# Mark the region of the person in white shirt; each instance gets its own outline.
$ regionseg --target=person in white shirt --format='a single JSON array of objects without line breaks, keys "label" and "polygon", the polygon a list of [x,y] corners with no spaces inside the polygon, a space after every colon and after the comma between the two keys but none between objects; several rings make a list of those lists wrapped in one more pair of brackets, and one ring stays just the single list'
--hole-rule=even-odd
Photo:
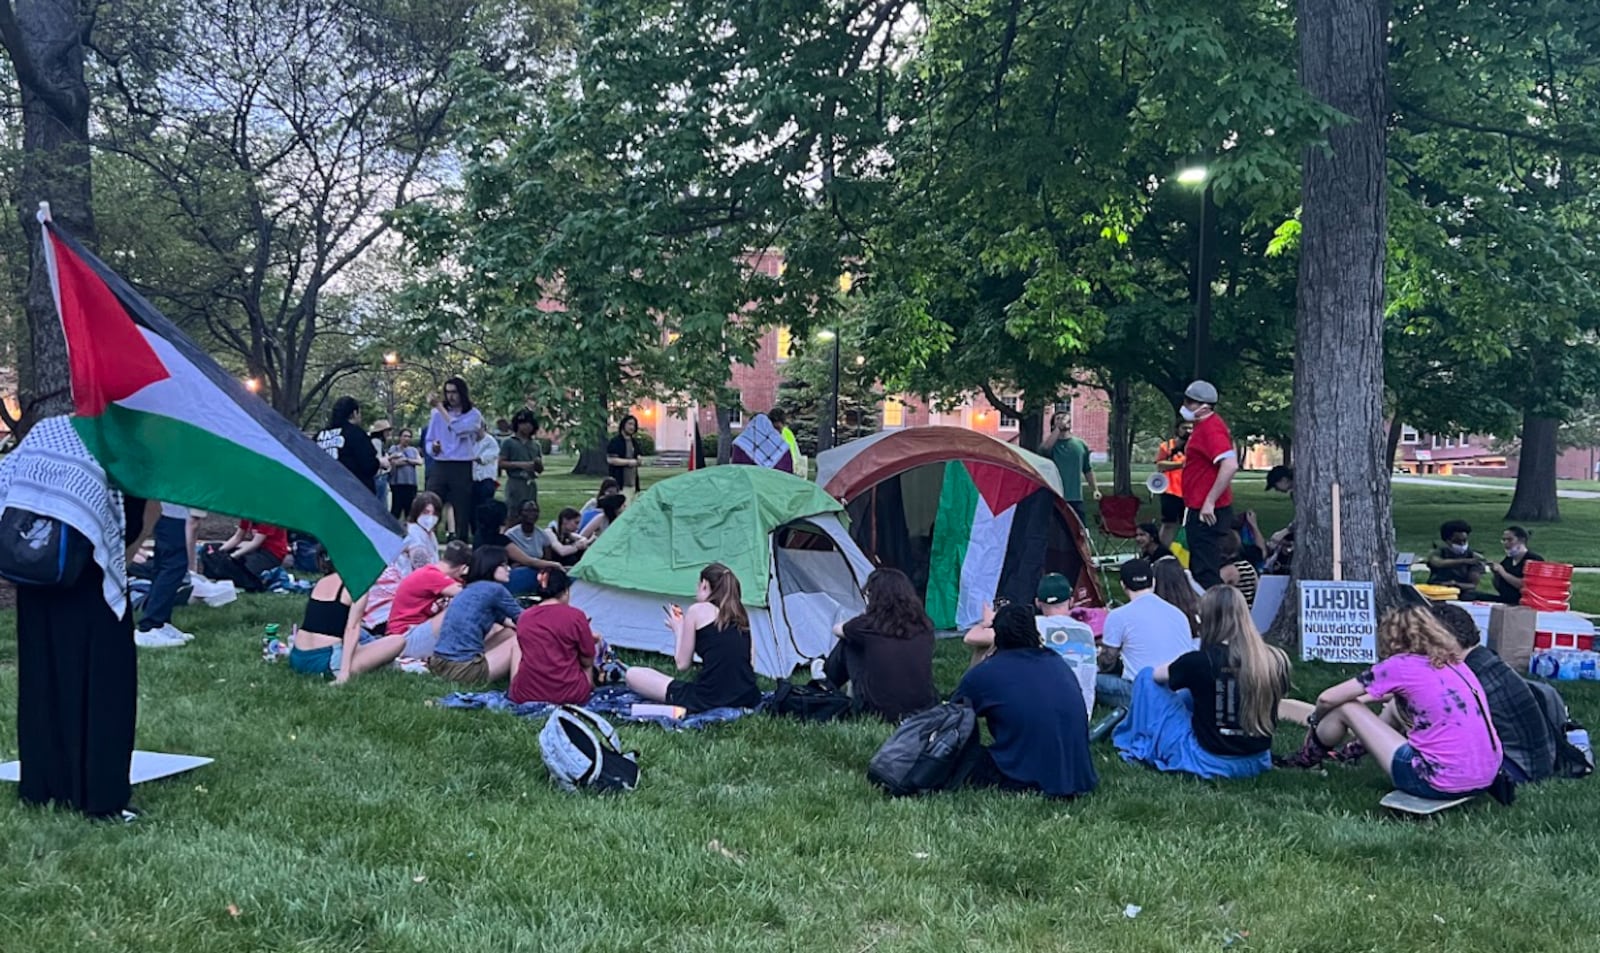
[{"label": "person in white shirt", "polygon": [[491,433],[485,432],[478,439],[475,445],[472,466],[473,491],[472,496],[472,520],[469,525],[476,526],[480,508],[494,499],[498,487],[497,476],[499,471],[500,441]]},{"label": "person in white shirt", "polygon": [[1126,707],[1132,699],[1132,680],[1144,669],[1161,667],[1196,647],[1188,619],[1182,611],[1155,595],[1153,568],[1147,560],[1134,559],[1123,563],[1120,569],[1121,581],[1129,599],[1128,604],[1113,610],[1107,616],[1102,637],[1099,659],[1101,672],[1096,679],[1096,701],[1103,705]]}]

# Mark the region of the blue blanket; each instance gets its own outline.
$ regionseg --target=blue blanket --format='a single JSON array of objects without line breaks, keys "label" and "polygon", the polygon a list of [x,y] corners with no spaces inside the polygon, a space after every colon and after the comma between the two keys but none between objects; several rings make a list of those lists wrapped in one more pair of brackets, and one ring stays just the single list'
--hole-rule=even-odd
[{"label": "blue blanket", "polygon": [[1242,778],[1255,776],[1271,768],[1270,751],[1254,756],[1223,757],[1201,748],[1192,726],[1193,699],[1187,689],[1175,691],[1155,682],[1152,669],[1146,668],[1136,677],[1128,716],[1114,729],[1113,742],[1123,760],[1132,763],[1142,763],[1161,771],[1190,773],[1206,779]]},{"label": "blue blanket", "polygon": [[[714,724],[733,721],[751,713],[754,709],[722,707],[692,714],[680,719],[661,717],[633,717],[631,713],[633,705],[650,701],[620,685],[606,685],[595,688],[588,702],[581,707],[616,720],[639,723],[653,723],[670,730],[695,730]],[[453,693],[437,700],[439,707],[457,709],[506,711],[523,718],[537,718],[545,716],[560,706],[548,703],[533,702],[520,704],[511,702],[503,691]]]}]

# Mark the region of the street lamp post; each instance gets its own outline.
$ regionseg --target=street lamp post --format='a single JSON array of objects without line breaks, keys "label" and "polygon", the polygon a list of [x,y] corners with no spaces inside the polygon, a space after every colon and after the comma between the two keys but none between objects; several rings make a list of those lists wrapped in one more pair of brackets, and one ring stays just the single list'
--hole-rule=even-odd
[{"label": "street lamp post", "polygon": [[1211,287],[1206,266],[1207,213],[1211,198],[1211,185],[1208,168],[1202,166],[1193,166],[1181,170],[1176,177],[1179,183],[1188,186],[1201,186],[1200,204],[1197,231],[1196,292],[1196,308],[1193,331],[1193,375],[1195,379],[1203,379],[1205,375],[1211,318]]},{"label": "street lamp post", "polygon": [[393,422],[396,410],[396,379],[400,366],[399,358],[396,352],[390,352],[384,353],[383,362],[383,367],[385,374],[385,402],[387,419]]},{"label": "street lamp post", "polygon": [[832,358],[831,385],[826,417],[819,423],[818,436],[818,452],[830,449],[834,446],[838,420],[838,409],[840,389],[840,345],[838,333],[830,329],[817,332],[817,338],[822,341],[832,341]]}]

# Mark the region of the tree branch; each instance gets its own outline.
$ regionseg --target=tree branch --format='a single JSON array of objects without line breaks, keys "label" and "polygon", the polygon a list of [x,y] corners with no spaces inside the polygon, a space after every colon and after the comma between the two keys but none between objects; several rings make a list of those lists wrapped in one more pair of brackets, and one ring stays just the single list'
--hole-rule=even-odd
[{"label": "tree branch", "polygon": [[69,94],[46,82],[29,48],[11,0],[0,0],[0,45],[7,51],[20,86],[30,90],[56,112],[68,115],[76,115],[85,105]]}]

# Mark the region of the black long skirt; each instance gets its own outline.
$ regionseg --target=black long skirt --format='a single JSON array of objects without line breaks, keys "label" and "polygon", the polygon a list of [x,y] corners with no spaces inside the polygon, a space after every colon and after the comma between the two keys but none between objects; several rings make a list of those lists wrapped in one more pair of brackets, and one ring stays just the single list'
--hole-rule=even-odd
[{"label": "black long skirt", "polygon": [[91,816],[115,816],[128,807],[131,795],[129,772],[134,743],[137,695],[136,653],[131,612],[119,620],[107,606],[101,591],[103,575],[92,562],[73,586],[61,589],[17,587],[18,675],[18,746],[21,764],[20,798],[27,803],[64,805]]}]

